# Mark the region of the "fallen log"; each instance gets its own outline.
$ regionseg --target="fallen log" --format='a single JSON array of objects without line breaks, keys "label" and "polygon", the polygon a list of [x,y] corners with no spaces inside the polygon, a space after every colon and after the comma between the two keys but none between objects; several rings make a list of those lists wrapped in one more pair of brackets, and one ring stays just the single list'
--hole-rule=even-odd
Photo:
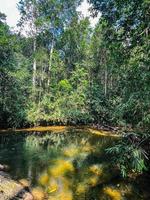
[{"label": "fallen log", "polygon": [[29,191],[29,189],[28,189],[21,184],[16,181],[11,179],[9,175],[1,171],[0,172],[0,200],[33,200],[33,196],[32,195]]}]

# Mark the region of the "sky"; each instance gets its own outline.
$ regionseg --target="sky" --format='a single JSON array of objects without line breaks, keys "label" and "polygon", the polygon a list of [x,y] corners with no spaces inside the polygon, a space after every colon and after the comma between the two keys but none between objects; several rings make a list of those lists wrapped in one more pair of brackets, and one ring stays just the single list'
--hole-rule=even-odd
[{"label": "sky", "polygon": [[0,0],[0,12],[5,13],[7,17],[7,23],[10,25],[8,26],[15,27],[16,24],[19,19],[19,13],[17,9],[17,4],[19,0]]},{"label": "sky", "polygon": [[[15,27],[17,23],[17,22],[19,19],[19,13],[17,8],[17,4],[19,0],[0,0],[0,12],[5,13],[7,17],[7,22],[10,27]],[[85,16],[90,16],[90,14],[88,10],[89,6],[89,3],[88,5],[87,0],[84,0],[82,4],[81,4],[77,10],[83,12],[81,13]],[[91,26],[94,27],[96,23],[97,23],[100,16],[99,16],[95,18],[90,17]]]},{"label": "sky", "polygon": [[87,0],[84,0],[82,4],[79,6],[77,10],[82,12],[82,13],[84,17],[88,16],[90,18],[91,26],[94,27],[97,23],[100,17],[100,14],[98,14],[98,16],[94,18],[92,17],[90,17],[90,12],[88,11],[89,7],[89,3],[88,5]]}]

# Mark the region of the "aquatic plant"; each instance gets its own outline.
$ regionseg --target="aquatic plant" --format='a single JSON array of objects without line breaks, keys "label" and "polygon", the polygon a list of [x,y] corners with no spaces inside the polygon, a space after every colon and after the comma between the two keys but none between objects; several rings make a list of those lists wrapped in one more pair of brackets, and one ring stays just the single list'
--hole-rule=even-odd
[{"label": "aquatic plant", "polygon": [[122,200],[122,197],[119,191],[111,187],[105,187],[103,190],[106,195],[111,199],[109,200]]},{"label": "aquatic plant", "polygon": [[54,166],[50,167],[48,171],[50,172],[48,173],[54,177],[58,177],[62,175],[64,175],[68,172],[73,172],[74,170],[73,164],[69,161],[61,159],[60,160],[56,160],[54,164]]},{"label": "aquatic plant", "polygon": [[51,196],[47,199],[49,200],[73,200],[73,196],[71,191],[63,191],[58,194],[53,196]]},{"label": "aquatic plant", "polygon": [[91,176],[87,181],[87,184],[93,187],[97,185],[99,180],[98,176],[94,175],[95,176]]},{"label": "aquatic plant", "polygon": [[148,159],[146,151],[143,149],[141,145],[142,143],[140,139],[136,138],[135,134],[129,137],[135,137],[135,139],[133,140],[129,138],[129,139],[126,137],[124,137],[120,140],[119,140],[117,144],[113,146],[106,149],[106,152],[112,155],[112,159],[113,163],[117,165],[119,168],[123,177],[126,177],[130,172],[141,173],[147,169],[145,164],[145,160]]},{"label": "aquatic plant", "polygon": [[68,191],[61,192],[59,196],[58,200],[73,200],[73,196],[71,191],[68,190]]},{"label": "aquatic plant", "polygon": [[103,166],[101,165],[97,165],[95,164],[89,167],[89,172],[93,172],[92,173],[99,176],[103,174]]},{"label": "aquatic plant", "polygon": [[96,149],[92,146],[91,145],[88,141],[82,148],[82,151],[86,153],[89,153],[95,150]]},{"label": "aquatic plant", "polygon": [[44,173],[40,176],[38,181],[40,185],[44,186],[48,184],[49,182],[49,178],[50,178],[48,174],[46,172]]},{"label": "aquatic plant", "polygon": [[83,183],[78,183],[80,184],[77,184],[76,190],[76,194],[79,195],[85,193],[87,189],[88,189],[87,184]]},{"label": "aquatic plant", "polygon": [[[58,189],[59,188],[57,180],[51,177],[51,178],[47,187],[47,193],[50,194],[56,192]],[[45,186],[46,186],[46,185],[45,184]]]},{"label": "aquatic plant", "polygon": [[80,151],[80,150],[77,146],[71,145],[73,146],[70,146],[64,149],[63,154],[67,157],[73,158],[77,156],[78,156],[78,155]]}]

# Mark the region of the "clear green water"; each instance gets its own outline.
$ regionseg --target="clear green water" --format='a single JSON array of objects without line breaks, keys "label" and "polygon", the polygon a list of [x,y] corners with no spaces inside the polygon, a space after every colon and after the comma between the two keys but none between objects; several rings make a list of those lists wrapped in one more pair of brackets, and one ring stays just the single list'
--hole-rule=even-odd
[{"label": "clear green water", "polygon": [[44,194],[43,199],[54,200],[122,200],[136,200],[145,199],[143,193],[140,188],[140,186],[137,182],[123,181],[116,170],[111,166],[111,158],[105,153],[105,149],[116,142],[116,138],[92,135],[88,133],[75,130],[76,129],[70,129],[69,131],[58,133],[46,132],[42,133],[38,132],[34,133],[10,133],[0,134],[0,163],[5,164],[10,166],[10,170],[9,172],[14,179],[18,180],[22,179],[29,182],[33,190],[33,194],[38,196],[38,198]]}]

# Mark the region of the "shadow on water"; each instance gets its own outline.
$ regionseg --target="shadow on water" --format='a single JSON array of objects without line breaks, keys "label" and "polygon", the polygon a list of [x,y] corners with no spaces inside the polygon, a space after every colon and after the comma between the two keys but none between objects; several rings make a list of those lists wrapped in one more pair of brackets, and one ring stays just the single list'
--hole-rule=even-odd
[{"label": "shadow on water", "polygon": [[30,132],[1,134],[0,137],[0,163],[5,164],[10,166],[10,172],[13,178],[20,181],[26,185],[30,184],[32,188],[32,193],[36,200],[42,200],[46,199],[51,200],[123,200],[137,200],[144,199],[141,195],[137,185],[135,186],[134,182],[127,182],[122,180],[119,175],[118,170],[113,168],[112,166],[110,157],[105,153],[105,149],[117,141],[112,137],[99,136],[87,133],[86,131],[80,131],[72,128],[62,132],[57,133],[49,132],[36,132],[28,133]]}]

